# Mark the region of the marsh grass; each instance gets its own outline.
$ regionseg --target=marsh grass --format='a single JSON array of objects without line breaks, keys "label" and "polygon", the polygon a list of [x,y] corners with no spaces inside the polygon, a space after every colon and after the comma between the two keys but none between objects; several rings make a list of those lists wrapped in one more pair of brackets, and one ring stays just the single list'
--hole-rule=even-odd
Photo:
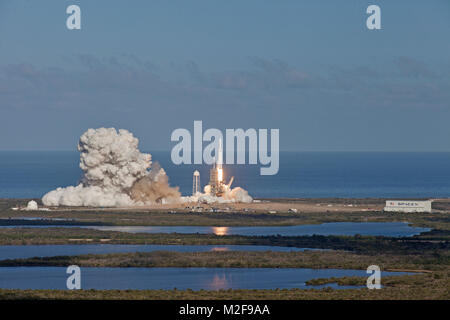
[{"label": "marsh grass", "polygon": [[288,268],[341,269],[366,269],[368,265],[377,264],[383,270],[387,271],[391,269],[402,270],[415,270],[438,271],[447,270],[450,263],[450,255],[449,251],[436,252],[417,255],[404,255],[380,254],[376,256],[339,251],[327,252],[306,251],[302,252],[250,252],[237,251],[219,252],[181,252],[156,251],[152,252],[129,253],[95,254],[72,256],[41,257],[0,261],[0,266],[6,267],[19,266],[67,266],[73,264],[86,267],[190,267],[225,268]]}]

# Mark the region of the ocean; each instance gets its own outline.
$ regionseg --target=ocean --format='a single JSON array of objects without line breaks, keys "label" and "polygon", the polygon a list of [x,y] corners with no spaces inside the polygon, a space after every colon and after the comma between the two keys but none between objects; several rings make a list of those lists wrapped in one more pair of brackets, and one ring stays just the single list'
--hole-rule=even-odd
[{"label": "ocean", "polygon": [[[273,176],[260,176],[260,165],[224,165],[224,173],[226,182],[231,176],[235,177],[233,185],[243,187],[254,197],[263,198],[285,197],[294,198],[413,198],[446,198],[450,196],[450,153],[404,153],[382,152],[280,152],[280,166],[278,174]],[[10,151],[0,151],[0,198],[40,198],[47,192],[61,186],[76,185],[81,177],[78,152]],[[192,191],[192,172],[199,169],[202,187],[209,181],[208,165],[174,165],[170,159],[170,152],[151,152],[153,160],[159,162],[168,174],[171,186],[179,186],[183,195],[190,195]]]}]

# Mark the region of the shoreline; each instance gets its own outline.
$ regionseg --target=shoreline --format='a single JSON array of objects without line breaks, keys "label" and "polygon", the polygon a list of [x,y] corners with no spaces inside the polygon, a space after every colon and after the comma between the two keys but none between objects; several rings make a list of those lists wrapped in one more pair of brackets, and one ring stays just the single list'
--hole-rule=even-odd
[{"label": "shoreline", "polygon": [[61,225],[131,226],[219,226],[223,227],[244,226],[287,226],[317,224],[336,222],[407,222],[413,227],[423,227],[440,230],[450,230],[450,199],[433,202],[433,213],[406,213],[384,212],[384,199],[298,199],[271,199],[266,202],[226,204],[215,205],[199,204],[194,206],[180,205],[172,206],[167,205],[149,208],[87,208],[83,207],[71,208],[50,208],[46,211],[40,211],[12,210],[13,207],[25,207],[29,199],[0,199],[0,225],[10,225],[14,222],[23,225],[43,224],[56,226]]}]

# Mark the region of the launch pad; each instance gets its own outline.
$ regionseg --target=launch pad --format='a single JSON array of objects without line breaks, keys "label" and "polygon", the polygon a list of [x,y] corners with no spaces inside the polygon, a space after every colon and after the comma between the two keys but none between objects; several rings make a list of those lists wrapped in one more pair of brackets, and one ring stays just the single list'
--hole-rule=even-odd
[{"label": "launch pad", "polygon": [[[214,161],[213,166],[209,171],[210,176],[209,179],[209,184],[205,188],[205,193],[211,196],[216,197],[220,197],[224,196],[227,192],[231,190],[231,185],[234,179],[233,176],[227,184],[224,183],[224,171],[222,167],[223,154],[222,147],[222,142],[219,138],[219,145],[217,154]],[[200,176],[199,171],[195,170],[193,174],[193,191],[192,195],[195,196],[201,195]]]},{"label": "launch pad", "polygon": [[224,184],[224,175],[222,166],[223,160],[223,156],[222,141],[220,138],[219,142],[219,146],[216,160],[213,166],[210,170],[210,182],[209,180],[210,192],[209,190],[210,195],[217,197],[222,197],[227,190],[230,190],[231,185],[233,181],[234,177],[231,178],[228,184]]}]

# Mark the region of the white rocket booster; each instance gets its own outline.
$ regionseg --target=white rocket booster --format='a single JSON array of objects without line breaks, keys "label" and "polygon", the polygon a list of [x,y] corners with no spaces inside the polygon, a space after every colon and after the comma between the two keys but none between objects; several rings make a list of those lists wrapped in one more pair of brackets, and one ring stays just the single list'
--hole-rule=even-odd
[{"label": "white rocket booster", "polygon": [[222,140],[220,137],[219,141],[218,154],[216,164],[218,169],[222,169],[223,159],[223,151]]}]

